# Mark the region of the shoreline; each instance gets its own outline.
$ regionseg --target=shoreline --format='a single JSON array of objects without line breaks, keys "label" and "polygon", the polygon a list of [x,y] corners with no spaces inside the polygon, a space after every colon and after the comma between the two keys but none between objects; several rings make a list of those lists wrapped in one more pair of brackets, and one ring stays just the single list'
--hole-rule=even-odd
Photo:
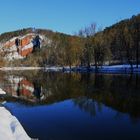
[{"label": "shoreline", "polygon": [[114,65],[110,66],[99,66],[98,69],[95,69],[95,66],[91,66],[90,68],[84,67],[79,66],[81,67],[72,66],[71,68],[71,70],[69,66],[62,67],[58,66],[42,67],[2,67],[1,66],[0,71],[19,71],[36,70],[42,70],[46,72],[71,72],[88,73],[108,73],[106,74],[110,73],[111,74],[116,73],[129,74],[133,73],[140,74],[140,64],[138,69],[137,67],[136,69],[136,65],[133,66],[133,69],[131,69],[130,65]]},{"label": "shoreline", "polygon": [[44,68],[42,67],[2,67],[1,66],[0,71],[16,71],[29,70],[40,70]]}]

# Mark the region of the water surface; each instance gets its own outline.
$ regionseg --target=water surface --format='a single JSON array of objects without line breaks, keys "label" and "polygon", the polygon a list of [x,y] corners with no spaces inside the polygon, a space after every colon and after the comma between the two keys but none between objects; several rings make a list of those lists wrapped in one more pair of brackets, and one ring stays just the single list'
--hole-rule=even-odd
[{"label": "water surface", "polygon": [[46,73],[34,71],[30,71],[28,72],[18,72],[0,73],[1,76],[0,81],[0,88],[7,92],[7,96],[1,97],[1,101],[7,101],[4,105],[11,113],[17,117],[30,137],[35,138],[42,140],[111,140],[119,140],[123,139],[130,140],[140,140],[140,76],[136,75],[117,75],[87,74],[50,73]]}]

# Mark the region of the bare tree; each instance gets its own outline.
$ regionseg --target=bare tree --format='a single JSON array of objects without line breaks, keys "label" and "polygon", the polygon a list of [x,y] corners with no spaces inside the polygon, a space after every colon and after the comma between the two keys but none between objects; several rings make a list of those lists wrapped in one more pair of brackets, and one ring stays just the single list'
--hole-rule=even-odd
[{"label": "bare tree", "polygon": [[82,59],[83,62],[87,67],[89,70],[91,62],[93,59],[93,48],[94,48],[92,40],[96,32],[96,24],[94,23],[93,22],[90,26],[86,27],[83,29],[79,31],[79,35],[83,38],[83,43],[84,45]]}]

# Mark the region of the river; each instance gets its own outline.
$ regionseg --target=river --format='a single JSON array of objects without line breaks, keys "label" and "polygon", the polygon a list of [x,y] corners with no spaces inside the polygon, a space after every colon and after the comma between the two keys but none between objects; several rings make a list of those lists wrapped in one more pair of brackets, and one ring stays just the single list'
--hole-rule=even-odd
[{"label": "river", "polygon": [[0,72],[0,88],[7,93],[5,95],[0,97],[1,102],[5,101],[4,105],[20,122],[23,127],[27,133],[31,138],[35,138],[41,140],[110,140],[139,140],[140,138],[140,75],[112,74],[93,74],[85,73],[81,74],[77,73],[44,72],[40,71],[21,71],[19,72]]}]

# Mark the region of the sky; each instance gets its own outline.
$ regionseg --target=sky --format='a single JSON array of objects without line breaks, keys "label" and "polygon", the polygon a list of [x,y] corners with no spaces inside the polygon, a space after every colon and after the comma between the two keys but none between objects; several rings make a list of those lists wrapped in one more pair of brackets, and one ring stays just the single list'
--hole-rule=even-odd
[{"label": "sky", "polygon": [[99,28],[104,28],[109,26],[119,21],[124,19],[129,18],[133,15],[136,15],[140,13],[140,0],[0,0],[0,33],[2,33],[19,29],[31,27],[38,28],[52,29],[51,30],[65,33],[69,34],[73,34],[82,28],[91,24],[92,23],[96,23]]}]

